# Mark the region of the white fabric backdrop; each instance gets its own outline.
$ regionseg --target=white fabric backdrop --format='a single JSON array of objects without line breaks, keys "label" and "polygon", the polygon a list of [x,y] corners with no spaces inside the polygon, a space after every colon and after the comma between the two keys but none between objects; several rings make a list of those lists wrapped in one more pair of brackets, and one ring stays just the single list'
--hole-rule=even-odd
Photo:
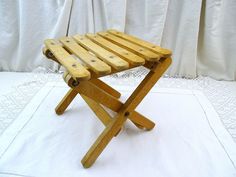
[{"label": "white fabric backdrop", "polygon": [[212,76],[219,79],[232,79],[236,80],[236,18],[236,0],[208,0],[203,7],[203,11],[201,21],[201,25],[199,39],[198,48],[197,73]]},{"label": "white fabric backdrop", "polygon": [[43,40],[47,38],[53,38],[64,35],[66,34],[72,1],[70,0],[51,0],[47,1],[37,0],[32,1],[30,0],[26,0],[22,1],[18,0],[4,0],[0,2],[0,66],[0,70],[15,71],[31,71],[36,68],[42,66],[55,70],[57,69],[55,62],[52,62],[43,58],[42,53]]},{"label": "white fabric backdrop", "polygon": [[70,35],[78,33],[94,32],[112,28],[124,31],[173,50],[173,64],[167,73],[172,76],[181,76],[193,78],[199,75],[207,75],[217,79],[236,80],[236,19],[236,1],[234,0],[161,0],[118,0],[114,1],[110,0],[56,0],[42,1],[38,0],[32,1],[29,0],[23,1],[4,0],[0,2],[0,36],[2,40],[0,42],[0,70],[31,71],[40,66],[56,70],[55,64],[42,59],[43,57],[41,53],[42,41],[46,38],[58,37],[66,34],[68,29]]}]

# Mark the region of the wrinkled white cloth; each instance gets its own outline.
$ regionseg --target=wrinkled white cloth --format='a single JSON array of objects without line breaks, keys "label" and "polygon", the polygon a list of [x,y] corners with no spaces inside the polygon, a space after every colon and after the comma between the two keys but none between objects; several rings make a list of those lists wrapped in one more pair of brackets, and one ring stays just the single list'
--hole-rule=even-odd
[{"label": "wrinkled white cloth", "polygon": [[41,66],[48,68],[54,71],[58,69],[57,65],[51,61],[45,60],[41,52],[43,44],[43,40],[47,38],[55,38],[66,35],[68,30],[70,35],[78,33],[96,32],[110,28],[121,30],[162,46],[173,50],[173,63],[167,74],[173,76],[183,76],[193,78],[199,75],[205,75],[210,76],[216,79],[236,80],[236,52],[235,48],[236,44],[236,21],[235,19],[236,13],[235,9],[236,5],[236,0],[181,0],[117,0],[118,1],[108,0],[97,1],[93,0],[52,0],[46,1],[36,0],[32,1],[28,0],[23,1],[3,0],[0,4],[0,70],[17,71],[31,71]]},{"label": "wrinkled white cloth", "polygon": [[72,0],[61,0],[53,1],[55,0],[45,1],[37,0],[33,1],[29,0],[20,1],[8,0],[0,1],[0,70],[15,71],[31,71],[36,68],[40,67],[44,67],[49,68],[54,71],[58,69],[57,63],[46,60],[42,53],[43,43],[45,39],[50,38],[57,38],[66,34],[69,20],[69,16],[72,3]]},{"label": "wrinkled white cloth", "polygon": [[[23,176],[41,177],[94,176],[134,176],[189,177],[190,174],[193,177],[234,177],[236,173],[235,165],[236,161],[236,146],[229,134],[224,128],[217,114],[205,96],[200,91],[191,91],[180,89],[153,89],[136,110],[156,122],[156,127],[151,131],[146,131],[138,130],[131,122],[127,122],[124,128],[118,136],[113,139],[95,163],[90,169],[83,169],[80,160],[97,137],[104,127],[79,96],[75,99],[63,115],[57,116],[54,111],[54,108],[68,89],[64,84],[54,84],[50,83],[41,89],[10,127],[4,132],[0,138],[0,176],[14,175]],[[126,95],[122,100],[130,94],[132,89],[128,88],[119,88]]]}]

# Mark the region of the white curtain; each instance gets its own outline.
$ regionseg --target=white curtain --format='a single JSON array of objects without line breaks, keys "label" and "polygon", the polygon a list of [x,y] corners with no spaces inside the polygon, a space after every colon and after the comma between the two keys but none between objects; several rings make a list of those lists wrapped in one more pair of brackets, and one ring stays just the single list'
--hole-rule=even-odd
[{"label": "white curtain", "polygon": [[201,27],[199,31],[198,51],[197,70],[197,74],[206,75],[219,79],[236,80],[236,0],[208,0],[203,2],[202,14],[201,19]]},{"label": "white curtain", "polygon": [[55,70],[55,65],[42,59],[41,48],[44,39],[63,36],[68,32],[70,36],[77,33],[97,32],[111,28],[117,29],[144,39],[170,49],[173,51],[173,64],[167,73],[171,76],[176,76],[193,78],[199,75],[206,75],[217,79],[232,80],[236,80],[236,6],[236,0],[114,0],[52,0],[44,1],[36,0],[14,1],[4,0],[0,2],[0,36],[2,40],[0,42],[1,51],[0,56],[0,70],[30,71],[40,66],[46,67]]},{"label": "white curtain", "polygon": [[56,71],[58,65],[48,60],[44,59],[42,52],[43,43],[44,39],[49,38],[53,38],[61,36],[66,35],[72,2],[71,0],[51,0],[47,1],[37,0],[0,0],[0,5],[0,70],[13,71],[31,71],[39,67],[46,67]]}]

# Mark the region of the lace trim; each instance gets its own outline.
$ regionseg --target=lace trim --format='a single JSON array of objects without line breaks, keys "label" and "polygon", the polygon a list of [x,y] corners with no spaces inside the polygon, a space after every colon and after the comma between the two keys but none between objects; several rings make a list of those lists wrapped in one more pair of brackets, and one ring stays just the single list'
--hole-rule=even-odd
[{"label": "lace trim", "polygon": [[[195,79],[173,78],[174,77],[165,76],[159,80],[155,87],[164,88],[176,88],[194,90],[199,90],[204,93],[204,94],[208,99],[211,103],[218,114],[223,124],[233,138],[236,143],[236,82],[224,81],[219,81],[212,79],[208,77],[199,77]],[[138,84],[143,77],[143,73],[138,75],[130,73],[131,77],[125,74],[121,75],[113,76],[109,78],[104,78],[103,80],[109,83],[116,85],[123,85],[134,86]],[[136,75],[133,78],[132,75]]]},{"label": "lace trim", "polygon": [[[223,124],[228,131],[236,143],[236,82],[217,81],[208,77],[199,77],[195,79],[168,78],[170,77],[166,76],[160,79],[160,80],[155,87],[166,88],[177,88],[202,91],[205,95],[208,98],[219,115],[221,119]],[[33,97],[46,83],[51,82],[63,82],[61,75],[57,74],[52,74],[45,70],[40,70],[41,73],[35,73],[29,74],[25,80],[22,84],[15,87],[12,92],[4,95],[0,96],[0,134],[14,121],[24,108],[27,104]],[[139,69],[135,68],[129,72],[118,73],[108,77],[103,78],[103,80],[109,83],[114,85],[131,86],[136,86],[141,80],[148,71],[144,69]],[[35,71],[38,72],[39,70]]]},{"label": "lace trim", "polygon": [[60,81],[61,80],[61,76],[60,75],[52,74],[27,74],[24,82],[21,84],[13,88],[12,91],[6,94],[0,96],[0,136],[6,128],[14,121],[25,107],[39,90],[48,82],[56,81]]}]

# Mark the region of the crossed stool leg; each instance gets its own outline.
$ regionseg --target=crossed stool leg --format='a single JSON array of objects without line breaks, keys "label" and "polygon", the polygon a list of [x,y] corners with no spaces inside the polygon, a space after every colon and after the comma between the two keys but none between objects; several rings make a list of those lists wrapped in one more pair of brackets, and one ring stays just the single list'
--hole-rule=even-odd
[{"label": "crossed stool leg", "polygon": [[[82,81],[76,85],[70,84],[67,82],[72,78],[66,76],[65,80],[71,88],[61,101],[56,108],[56,113],[60,115],[65,111],[68,106],[78,93],[80,94],[85,101],[105,126],[104,130],[97,139],[83,158],[81,162],[85,168],[89,167],[93,164],[104,149],[114,136],[116,136],[120,130],[127,119],[130,119],[137,127],[142,129],[151,130],[155,125],[152,121],[147,118],[134,110],[140,103],[163,74],[171,63],[171,58],[163,58],[158,62],[157,62],[146,65],[146,67],[150,69],[149,73],[147,75],[135,90],[130,96],[124,104],[118,100],[120,93],[108,85],[98,79],[92,79],[88,81]],[[118,113],[112,118],[100,104]]]}]

